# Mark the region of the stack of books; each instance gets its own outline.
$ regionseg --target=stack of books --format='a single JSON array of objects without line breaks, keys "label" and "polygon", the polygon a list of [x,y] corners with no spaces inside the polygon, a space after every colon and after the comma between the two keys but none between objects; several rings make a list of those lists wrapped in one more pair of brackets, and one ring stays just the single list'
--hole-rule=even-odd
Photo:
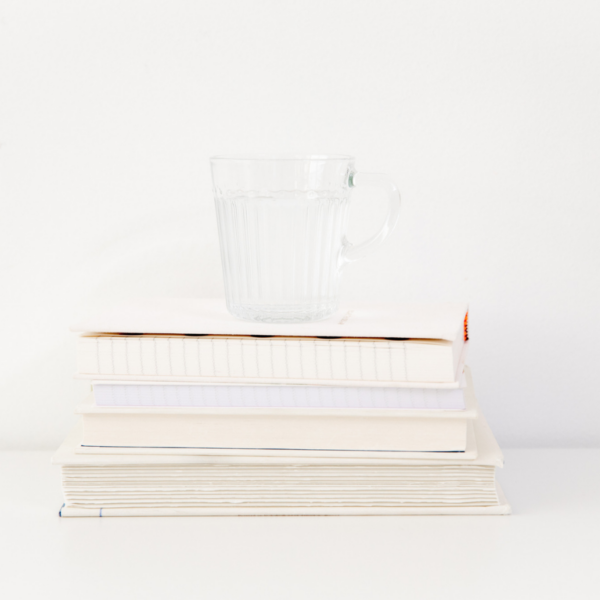
[{"label": "stack of books", "polygon": [[221,301],[190,299],[155,299],[118,305],[74,325],[78,334],[78,377],[91,380],[92,394],[76,409],[82,418],[52,459],[61,466],[64,501],[60,516],[266,515],[475,514],[506,514],[511,511],[496,482],[494,470],[504,462],[499,448],[477,405],[469,370],[464,363],[468,345],[467,306],[459,304],[421,305],[367,305],[344,309],[323,322],[286,325],[246,322],[230,317]]}]

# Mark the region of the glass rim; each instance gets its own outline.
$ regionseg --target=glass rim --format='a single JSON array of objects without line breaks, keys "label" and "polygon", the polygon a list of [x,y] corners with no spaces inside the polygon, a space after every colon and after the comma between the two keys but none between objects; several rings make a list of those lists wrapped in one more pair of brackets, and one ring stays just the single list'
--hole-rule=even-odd
[{"label": "glass rim", "polygon": [[217,155],[210,157],[210,162],[219,162],[223,161],[238,162],[280,161],[350,161],[355,160],[354,156],[339,154],[274,154],[232,154],[230,155]]}]

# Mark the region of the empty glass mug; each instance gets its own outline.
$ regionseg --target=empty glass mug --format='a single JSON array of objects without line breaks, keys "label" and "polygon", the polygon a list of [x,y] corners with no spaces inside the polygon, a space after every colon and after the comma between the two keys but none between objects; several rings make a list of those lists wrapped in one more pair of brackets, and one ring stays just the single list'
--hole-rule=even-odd
[{"label": "empty glass mug", "polygon": [[[356,173],[353,157],[341,155],[310,155],[303,156],[218,156],[211,159],[212,172],[227,308],[231,314],[245,320],[285,323],[313,321],[326,318],[337,310],[340,277],[343,266],[366,255],[382,243],[397,223],[400,205],[400,193],[388,176],[381,174]],[[369,239],[359,244],[351,244],[345,237],[351,188],[360,186],[372,186],[385,189],[389,203],[386,220],[378,232]]]}]

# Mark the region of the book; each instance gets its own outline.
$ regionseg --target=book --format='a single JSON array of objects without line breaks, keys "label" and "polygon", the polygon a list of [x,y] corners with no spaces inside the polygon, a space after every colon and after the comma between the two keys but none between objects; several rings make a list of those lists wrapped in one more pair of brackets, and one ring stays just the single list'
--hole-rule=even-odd
[{"label": "book", "polygon": [[125,304],[77,324],[72,328],[83,333],[78,340],[78,376],[90,379],[163,381],[265,384],[439,387],[459,388],[467,343],[467,306],[459,304],[421,305],[368,305],[345,309],[323,322],[290,325],[243,322],[230,317],[221,303],[208,300],[181,299]]},{"label": "book", "polygon": [[373,387],[296,386],[288,385],[219,385],[129,381],[92,381],[93,395],[96,406],[226,407],[251,408],[353,408],[445,410],[465,410],[464,389]]},{"label": "book", "polygon": [[155,506],[124,506],[93,508],[81,508],[64,504],[59,511],[59,517],[133,517],[206,516],[505,516],[511,514],[511,508],[499,484],[496,482],[497,503],[486,505],[459,505],[455,504],[401,505],[397,504],[390,506],[330,506],[326,505],[310,506],[224,506],[179,506],[175,507]]},{"label": "book", "polygon": [[53,458],[53,463],[61,466],[62,482],[65,502],[60,512],[61,516],[271,515],[368,515],[423,514],[509,514],[510,508],[495,481],[495,468],[503,465],[502,454],[485,420],[480,414],[473,424],[479,455],[474,459],[465,459],[455,455],[450,459],[365,458],[361,459],[276,457],[238,456],[110,454],[81,455],[75,452],[81,433],[79,426],[70,434]]},{"label": "book", "polygon": [[350,409],[342,415],[313,409],[146,408],[96,407],[91,401],[78,405],[77,412],[83,416],[84,428],[83,445],[91,446],[136,447],[186,447],[211,448],[317,450],[386,451],[464,451],[466,447],[467,429],[467,410],[458,419],[457,411],[440,411],[430,418],[407,410],[404,414],[395,414],[388,410],[385,415],[379,412]]},{"label": "book", "polygon": [[262,449],[411,452],[422,451],[465,451],[467,443],[467,423],[477,416],[477,406],[469,371],[467,369],[465,394],[466,410],[376,409],[305,408],[153,407],[113,407],[97,406],[91,397],[76,409],[82,415],[84,431],[82,445],[87,446],[138,447],[176,447]]},{"label": "book", "polygon": [[395,303],[358,303],[352,306],[341,307],[335,314],[323,321],[294,324],[263,323],[241,320],[228,313],[224,300],[205,298],[139,298],[111,304],[96,312],[84,315],[75,321],[70,327],[71,331],[82,333],[131,333],[241,335],[262,335],[300,337],[324,336],[365,338],[380,337],[437,339],[452,341],[459,337],[468,338],[467,304],[461,303],[411,304]]},{"label": "book", "polygon": [[[82,427],[79,442],[75,448],[75,454],[138,454],[159,456],[164,455],[192,455],[215,456],[239,456],[242,452],[245,457],[283,457],[300,459],[313,458],[342,459],[343,463],[350,459],[374,458],[383,459],[397,458],[400,456],[404,459],[422,459],[434,457],[441,460],[454,460],[459,453],[454,452],[404,451],[400,453],[396,451],[369,451],[347,450],[338,451],[326,450],[293,450],[277,448],[262,448],[248,449],[222,448],[142,447],[82,446],[81,442],[83,430]],[[467,436],[466,449],[459,454],[463,458],[473,459],[477,457],[477,450],[473,425],[474,420],[470,420],[467,425]]]}]

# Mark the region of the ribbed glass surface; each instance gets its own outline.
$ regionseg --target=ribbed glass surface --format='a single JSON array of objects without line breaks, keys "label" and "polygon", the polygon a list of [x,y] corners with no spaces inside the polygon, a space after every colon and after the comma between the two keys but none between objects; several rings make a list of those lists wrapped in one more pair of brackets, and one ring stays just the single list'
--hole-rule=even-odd
[{"label": "ribbed glass surface", "polygon": [[313,320],[327,317],[336,310],[339,279],[339,264],[349,199],[316,192],[286,191],[264,196],[235,195],[218,197],[216,202],[221,244],[221,251],[229,311],[244,319],[284,322]]},{"label": "ribbed glass surface", "polygon": [[243,319],[273,322],[301,322],[326,318],[336,311],[344,233],[347,219],[349,199],[348,177],[350,170],[349,160],[322,161],[318,160],[271,161],[263,160],[253,164],[213,164],[214,191],[219,229],[222,261],[228,309],[233,314]]}]

